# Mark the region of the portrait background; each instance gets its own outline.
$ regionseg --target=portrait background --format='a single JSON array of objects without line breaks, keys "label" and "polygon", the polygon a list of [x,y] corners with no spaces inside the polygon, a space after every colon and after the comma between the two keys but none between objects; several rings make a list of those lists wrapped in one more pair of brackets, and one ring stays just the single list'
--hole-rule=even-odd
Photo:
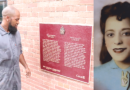
[{"label": "portrait background", "polygon": [[111,4],[113,4],[117,2],[124,2],[125,1],[130,2],[130,0],[94,0],[94,65],[95,67],[101,65],[99,58],[100,54],[101,47],[102,43],[102,35],[100,29],[100,17],[101,9],[105,6]]}]

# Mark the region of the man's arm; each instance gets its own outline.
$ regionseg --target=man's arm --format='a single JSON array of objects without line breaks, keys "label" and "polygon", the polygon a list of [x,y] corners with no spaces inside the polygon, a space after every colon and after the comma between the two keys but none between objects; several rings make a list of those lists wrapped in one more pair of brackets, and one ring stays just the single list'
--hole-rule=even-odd
[{"label": "man's arm", "polygon": [[28,67],[28,66],[24,58],[23,54],[21,54],[19,60],[19,61],[25,68],[26,72],[26,76],[29,77],[31,76],[31,72],[29,68]]}]

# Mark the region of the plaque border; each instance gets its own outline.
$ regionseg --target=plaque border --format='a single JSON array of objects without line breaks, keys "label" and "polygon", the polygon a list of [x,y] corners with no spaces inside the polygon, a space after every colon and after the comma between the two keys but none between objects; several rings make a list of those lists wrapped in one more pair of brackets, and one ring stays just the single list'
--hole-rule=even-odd
[{"label": "plaque border", "polygon": [[[40,22],[39,25],[39,41],[40,39],[40,24],[49,24],[60,25],[58,24],[63,25],[72,25],[76,26],[74,25],[81,26],[91,26],[92,31],[91,29],[91,44],[90,55],[90,59],[89,72],[88,82],[83,81],[79,80],[69,77],[59,74],[49,71],[45,70],[46,69],[41,69],[41,53],[40,56],[40,71],[43,71],[44,73],[44,71],[50,74],[56,75],[57,76],[61,76],[61,77],[69,79],[75,81],[80,82],[86,84],[90,84],[90,80],[91,70],[91,65],[92,61],[91,60],[91,56],[94,55],[92,51],[92,43],[93,43],[95,42],[92,42],[93,40],[93,33],[94,35],[93,29],[93,25],[79,24],[73,24],[59,23],[46,23]],[[40,40],[39,43],[40,45]],[[94,47],[93,46],[93,48],[94,48]],[[94,59],[94,56],[93,57]],[[93,68],[93,67],[92,66],[92,68]]]}]

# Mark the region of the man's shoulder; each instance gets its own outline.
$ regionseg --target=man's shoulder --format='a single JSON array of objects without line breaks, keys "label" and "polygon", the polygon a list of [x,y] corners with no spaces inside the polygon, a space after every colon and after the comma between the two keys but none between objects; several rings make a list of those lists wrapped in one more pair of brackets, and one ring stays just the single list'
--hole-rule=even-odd
[{"label": "man's shoulder", "polygon": [[0,33],[1,35],[5,33],[7,32],[2,28],[2,27],[0,24]]}]

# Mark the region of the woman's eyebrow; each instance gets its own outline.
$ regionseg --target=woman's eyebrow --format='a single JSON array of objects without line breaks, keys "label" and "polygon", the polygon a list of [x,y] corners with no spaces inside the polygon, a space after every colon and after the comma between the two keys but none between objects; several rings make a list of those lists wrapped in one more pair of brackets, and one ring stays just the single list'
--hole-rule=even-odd
[{"label": "woman's eyebrow", "polygon": [[109,31],[115,31],[113,29],[109,29],[105,31],[105,33]]},{"label": "woman's eyebrow", "polygon": [[123,28],[122,31],[126,30],[130,30],[130,28]]}]

